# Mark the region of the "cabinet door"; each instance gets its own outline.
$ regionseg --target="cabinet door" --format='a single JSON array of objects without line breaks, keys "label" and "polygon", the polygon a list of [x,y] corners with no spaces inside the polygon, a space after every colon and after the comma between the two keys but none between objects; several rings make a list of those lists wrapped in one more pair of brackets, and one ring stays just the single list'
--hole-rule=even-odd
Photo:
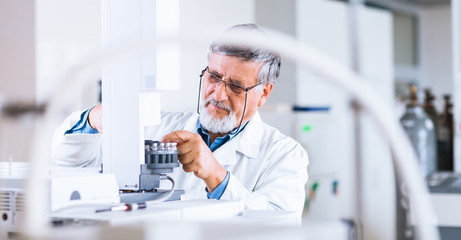
[{"label": "cabinet door", "polygon": [[[395,193],[393,169],[389,147],[384,140],[372,121],[364,116],[360,117],[360,152],[362,173],[356,173],[355,141],[353,110],[350,103],[353,97],[321,78],[303,69],[298,68],[297,85],[297,104],[311,106],[330,106],[330,111],[321,115],[317,113],[306,113],[298,114],[296,135],[308,152],[310,160],[309,172],[310,178],[308,186],[320,181],[319,187],[333,188],[331,184],[336,183],[337,191],[341,194],[333,194],[332,188],[326,191],[318,190],[316,198],[312,201],[308,215],[315,218],[354,218],[361,207],[365,238],[395,239]],[[361,6],[358,12],[358,21],[357,52],[352,51],[352,40],[349,15],[351,12],[347,3],[335,1],[312,0],[306,1],[298,0],[296,11],[297,36],[301,40],[325,53],[339,62],[351,67],[353,57],[358,59],[360,73],[389,104],[393,104],[393,66],[392,17],[390,12]],[[361,183],[362,192],[357,192],[357,180]],[[301,131],[308,125],[311,131]],[[359,207],[356,202],[362,203]]]}]

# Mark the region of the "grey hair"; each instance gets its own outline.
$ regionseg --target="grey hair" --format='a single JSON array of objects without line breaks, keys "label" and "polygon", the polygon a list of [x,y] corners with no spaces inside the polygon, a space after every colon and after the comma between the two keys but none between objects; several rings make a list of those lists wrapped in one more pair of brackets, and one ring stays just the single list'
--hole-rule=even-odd
[{"label": "grey hair", "polygon": [[[231,45],[223,44],[215,40],[210,46],[208,54],[208,60],[210,60],[212,53],[216,53],[222,55],[229,56],[233,56],[238,58],[246,62],[257,62],[261,63],[259,72],[258,77],[258,83],[262,83],[263,85],[267,83],[276,83],[280,73],[281,59],[279,54],[270,50],[262,48],[255,48],[236,46]],[[258,33],[265,34],[257,25],[253,24],[239,24],[241,25],[236,25],[229,28],[224,32],[227,34],[233,30],[244,30],[255,31]]]}]

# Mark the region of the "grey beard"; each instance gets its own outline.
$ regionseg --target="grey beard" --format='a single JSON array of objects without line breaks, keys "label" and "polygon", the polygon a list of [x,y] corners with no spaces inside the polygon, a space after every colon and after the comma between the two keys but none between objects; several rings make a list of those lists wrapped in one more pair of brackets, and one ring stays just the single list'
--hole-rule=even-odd
[{"label": "grey beard", "polygon": [[[203,128],[208,131],[217,134],[230,133],[236,126],[237,120],[230,108],[222,103],[215,100],[210,97],[200,104],[200,121]],[[229,115],[228,115],[221,119],[211,116],[205,106],[207,103],[212,103],[216,105],[229,111]]]}]

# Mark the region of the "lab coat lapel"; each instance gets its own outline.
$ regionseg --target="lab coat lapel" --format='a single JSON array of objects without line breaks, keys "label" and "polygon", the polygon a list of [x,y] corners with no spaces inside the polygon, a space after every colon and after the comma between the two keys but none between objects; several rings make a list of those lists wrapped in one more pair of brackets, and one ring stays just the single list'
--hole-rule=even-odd
[{"label": "lab coat lapel", "polygon": [[235,165],[237,161],[236,154],[238,147],[236,143],[238,142],[233,140],[235,140],[236,139],[232,139],[221,146],[213,152],[213,154],[220,164],[224,166],[228,166]]},{"label": "lab coat lapel", "polygon": [[198,133],[197,130],[198,123],[199,119],[199,115],[198,114],[194,114],[191,118],[189,118],[187,122],[186,122],[184,126],[184,130],[194,133]]},{"label": "lab coat lapel", "polygon": [[257,157],[263,132],[261,126],[263,123],[258,112],[257,112],[242,132],[216,150],[213,153],[216,159],[223,165],[235,165],[238,159],[237,156],[237,152],[239,152],[248,158],[253,158]]},{"label": "lab coat lapel", "polygon": [[261,143],[264,136],[263,122],[258,112],[257,111],[250,121],[242,132],[234,138],[238,144],[237,152],[240,152],[249,158],[255,158],[259,155],[260,147]]}]

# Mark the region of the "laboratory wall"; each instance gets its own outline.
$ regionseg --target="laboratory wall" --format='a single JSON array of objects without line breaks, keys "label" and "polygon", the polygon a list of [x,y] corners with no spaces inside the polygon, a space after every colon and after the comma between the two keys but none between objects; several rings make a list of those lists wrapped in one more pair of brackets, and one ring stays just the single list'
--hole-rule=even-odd
[{"label": "laboratory wall", "polygon": [[[236,24],[249,23],[254,22],[254,0],[237,0],[233,1],[219,0],[196,0],[192,1],[184,0],[180,0],[180,31],[186,33],[206,33],[212,36],[219,34],[227,28]],[[191,43],[189,39],[184,39],[181,43],[180,50],[181,54],[180,67],[180,89],[167,91],[162,91],[161,106],[163,111],[195,111],[197,106],[197,101],[199,82],[199,76],[201,72],[207,65],[208,47],[213,39],[210,37],[209,42]]]},{"label": "laboratory wall", "polygon": [[[57,87],[61,87],[65,86],[58,84],[68,82],[71,80],[71,71],[74,71],[76,67],[88,64],[92,57],[101,52],[101,1],[85,0],[80,1],[64,0],[37,0],[35,9],[36,49],[37,70],[36,75],[36,95],[39,102],[46,101],[50,95],[57,91],[63,91]],[[84,84],[80,88],[73,91],[74,96],[69,96],[72,100],[70,105],[68,105],[69,112],[95,105],[98,101],[98,82],[100,79],[100,72],[96,72],[91,75],[90,83]],[[77,81],[87,81],[84,79],[77,79]]]},{"label": "laboratory wall", "polygon": [[420,58],[420,86],[423,88],[431,88],[436,96],[435,103],[437,109],[441,114],[444,105],[443,94],[449,94],[453,97],[453,83],[452,54],[453,50],[451,38],[451,10],[449,2],[448,4],[438,4],[434,6],[422,8],[420,15],[420,36],[419,34],[420,43],[419,50],[421,55]]},{"label": "laboratory wall", "polygon": [[35,95],[35,35],[35,29],[34,25],[35,17],[35,5],[34,1],[24,0],[13,1],[5,0],[1,0],[0,5],[0,94],[9,100],[13,100],[34,101]]},{"label": "laboratory wall", "polygon": [[[255,0],[255,23],[262,27],[271,29],[291,36],[296,37],[296,16],[295,11],[296,7],[295,0]],[[278,82],[273,90],[269,99],[266,105],[271,105],[275,104],[282,105],[290,105],[296,101],[296,94],[287,94],[293,91],[292,90],[296,80],[296,65],[282,56],[282,62],[280,74]]]},{"label": "laboratory wall", "polygon": [[394,55],[394,74],[395,96],[396,100],[395,109],[398,118],[404,114],[406,105],[406,101],[409,93],[409,85],[412,83],[417,83],[420,78],[420,61],[419,46],[417,42],[419,38],[418,24],[419,20],[417,16],[419,15],[419,9],[411,11],[412,10],[404,9],[407,11],[401,10],[393,12],[393,39],[394,47],[393,51]]},{"label": "laboratory wall", "polygon": [[[56,89],[57,83],[64,83],[68,80],[65,75],[71,67],[80,64],[85,61],[86,56],[99,50],[101,44],[100,35],[100,2],[87,0],[81,1],[69,1],[39,0],[35,1],[23,0],[14,1],[0,0],[0,67],[0,96],[6,102],[21,102],[31,104],[38,104],[47,102],[51,94],[62,89]],[[7,161],[10,155],[13,161],[29,161],[34,137],[36,119],[31,114],[15,118],[2,118],[0,124],[0,161]],[[98,88],[97,84],[99,73],[95,73],[92,83],[74,90],[74,96],[68,96],[69,105],[62,113],[61,120],[71,112],[98,103]]]},{"label": "laboratory wall", "polygon": [[[35,17],[35,5],[34,1],[24,0],[13,1],[5,0],[0,0],[0,106],[7,103],[18,102],[29,104],[34,104],[35,100],[35,89],[36,85],[35,78],[36,67],[35,50],[35,29],[34,25]],[[27,161],[28,157],[28,152],[23,149],[33,143],[32,139],[34,130],[34,119],[30,116],[19,118],[12,118],[0,117],[0,161],[5,161],[9,160],[18,161]]]},{"label": "laboratory wall", "polygon": [[[416,17],[412,15],[404,13],[394,13],[393,16],[394,42],[394,60],[395,64],[401,68],[410,68],[416,66],[418,63],[417,45],[416,47],[414,43],[417,41],[417,33],[415,30],[417,23]],[[417,76],[408,77],[408,73],[407,76],[402,76],[403,80],[412,78]]]}]

